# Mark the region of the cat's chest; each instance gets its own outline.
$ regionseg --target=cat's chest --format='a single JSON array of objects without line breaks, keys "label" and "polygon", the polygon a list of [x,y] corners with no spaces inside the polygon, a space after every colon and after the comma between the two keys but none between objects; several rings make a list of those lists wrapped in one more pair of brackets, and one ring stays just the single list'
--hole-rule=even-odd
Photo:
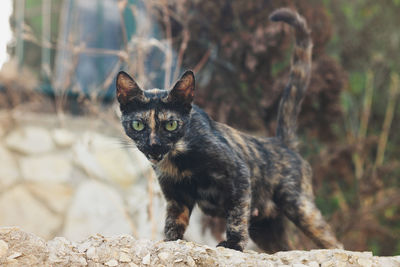
[{"label": "cat's chest", "polygon": [[194,174],[193,173],[190,169],[178,167],[174,159],[169,156],[165,157],[160,163],[154,166],[154,169],[158,177],[159,176],[167,177],[170,179],[178,180],[191,178],[190,177]]},{"label": "cat's chest", "polygon": [[[224,187],[223,176],[214,172],[209,173],[207,168],[193,168],[195,167],[189,168],[184,164],[181,168],[179,162],[177,164],[176,159],[167,157],[154,167],[157,175],[157,176],[165,178],[178,185],[182,182],[184,182],[192,185],[193,191],[191,191],[199,208],[205,213],[214,216],[219,216],[221,217],[225,216],[225,211],[226,201],[230,197],[226,195],[231,191]],[[199,166],[205,163],[198,163]]]}]

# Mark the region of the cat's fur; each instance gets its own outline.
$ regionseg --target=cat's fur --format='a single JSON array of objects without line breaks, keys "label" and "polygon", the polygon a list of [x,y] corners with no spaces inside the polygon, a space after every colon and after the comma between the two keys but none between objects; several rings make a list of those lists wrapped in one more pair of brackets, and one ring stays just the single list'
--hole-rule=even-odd
[{"label": "cat's fur", "polygon": [[[296,43],[293,54],[290,81],[285,89],[279,108],[276,138],[260,138],[242,133],[226,125],[213,121],[203,110],[192,104],[195,86],[195,80],[192,71],[187,71],[171,90],[152,89],[143,91],[127,73],[120,72],[117,77],[117,96],[122,113],[122,123],[127,134],[152,163],[167,203],[167,215],[165,223],[165,234],[166,240],[182,239],[189,222],[190,215],[196,203],[205,214],[226,218],[226,240],[218,245],[242,251],[249,237],[262,249],[268,251],[285,250],[289,249],[285,233],[284,217],[288,218],[321,247],[326,248],[336,248],[341,246],[335,237],[314,203],[311,181],[312,172],[310,166],[297,152],[296,129],[296,122],[302,100],[310,79],[312,43],[309,30],[304,19],[296,13],[287,9],[279,9],[270,16],[272,21],[283,21],[294,27],[296,36]],[[165,129],[165,123],[171,120],[177,120],[179,127],[171,133]],[[132,120],[144,122],[145,128],[139,132],[132,129]]]}]

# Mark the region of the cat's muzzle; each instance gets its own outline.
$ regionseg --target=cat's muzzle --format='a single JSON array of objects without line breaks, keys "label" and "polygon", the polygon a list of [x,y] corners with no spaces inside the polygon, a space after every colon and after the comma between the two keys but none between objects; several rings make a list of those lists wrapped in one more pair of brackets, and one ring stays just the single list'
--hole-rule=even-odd
[{"label": "cat's muzzle", "polygon": [[159,145],[157,144],[155,144],[148,147],[147,148],[144,153],[148,159],[152,164],[156,164],[162,160],[167,152],[168,152],[167,148]]}]

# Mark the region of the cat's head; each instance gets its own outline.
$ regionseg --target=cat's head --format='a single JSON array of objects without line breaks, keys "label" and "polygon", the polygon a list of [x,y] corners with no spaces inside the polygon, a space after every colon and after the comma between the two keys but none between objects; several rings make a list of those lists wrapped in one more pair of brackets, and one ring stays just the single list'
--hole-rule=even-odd
[{"label": "cat's head", "polygon": [[121,120],[126,133],[134,142],[139,150],[154,164],[162,160],[167,153],[171,152],[178,153],[182,146],[181,140],[189,123],[195,86],[195,79],[192,71],[186,71],[180,79],[170,90],[162,89],[158,89],[142,90],[134,80],[126,73],[121,71],[118,75],[116,80],[117,96],[122,114]]}]

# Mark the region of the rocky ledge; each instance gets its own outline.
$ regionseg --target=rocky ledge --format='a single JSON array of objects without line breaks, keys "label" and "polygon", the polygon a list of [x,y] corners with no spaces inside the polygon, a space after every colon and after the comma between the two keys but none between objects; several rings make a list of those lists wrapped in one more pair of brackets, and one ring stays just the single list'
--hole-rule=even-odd
[{"label": "rocky ledge", "polygon": [[400,266],[400,256],[390,257],[378,257],[369,252],[356,252],[341,250],[321,250],[280,252],[272,255],[250,251],[240,252],[223,248],[216,248],[183,241],[171,242],[158,242],[146,240],[137,240],[130,236],[105,237],[100,235],[92,236],[81,242],[72,242],[62,237],[58,237],[47,242],[32,234],[11,227],[9,228],[0,228],[0,266],[159,266],[237,266],[316,266]]}]

